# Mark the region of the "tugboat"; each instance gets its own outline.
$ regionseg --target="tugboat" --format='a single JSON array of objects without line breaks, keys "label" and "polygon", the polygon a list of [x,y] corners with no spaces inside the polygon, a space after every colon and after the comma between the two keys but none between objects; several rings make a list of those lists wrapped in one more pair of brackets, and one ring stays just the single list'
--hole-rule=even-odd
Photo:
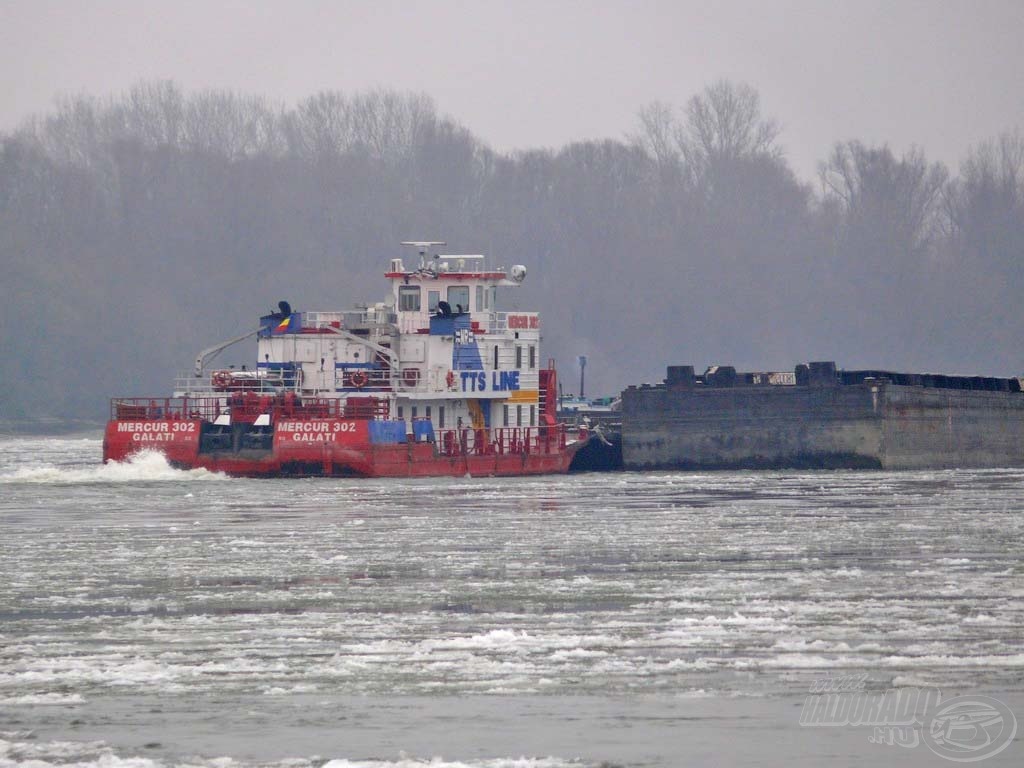
[{"label": "tugboat", "polygon": [[[497,288],[520,286],[527,275],[525,266],[489,268],[483,255],[429,255],[439,241],[409,241],[402,244],[418,249],[419,262],[413,270],[406,267],[402,258],[393,258],[385,275],[392,287],[384,302],[347,311],[293,311],[288,301],[279,302],[279,311],[262,316],[257,329],[199,352],[191,376],[180,379],[171,398],[113,398],[104,440],[104,461],[122,461],[143,450],[162,451],[171,465],[252,477],[313,476],[397,477],[460,476],[511,476],[566,472],[575,454],[590,439],[586,430],[571,429],[557,420],[557,375],[553,360],[540,367],[540,315],[534,312],[498,311]],[[207,369],[208,363],[225,349],[256,336],[257,357],[254,369]]]}]

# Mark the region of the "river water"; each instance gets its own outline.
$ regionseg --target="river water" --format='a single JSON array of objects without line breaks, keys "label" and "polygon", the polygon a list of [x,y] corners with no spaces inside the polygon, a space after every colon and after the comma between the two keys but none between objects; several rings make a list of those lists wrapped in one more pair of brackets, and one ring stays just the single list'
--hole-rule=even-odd
[{"label": "river water", "polygon": [[144,455],[125,465],[100,465],[101,441],[87,438],[0,438],[0,766],[306,766],[548,768],[587,766],[951,764],[926,747],[880,743],[870,727],[809,727],[799,722],[806,698],[824,680],[855,680],[868,695],[892,688],[991,697],[1006,705],[1022,726],[985,765],[1021,765],[1024,754],[1024,472],[1017,470],[903,472],[610,473],[522,479],[340,480],[247,480],[169,468],[159,455]]}]

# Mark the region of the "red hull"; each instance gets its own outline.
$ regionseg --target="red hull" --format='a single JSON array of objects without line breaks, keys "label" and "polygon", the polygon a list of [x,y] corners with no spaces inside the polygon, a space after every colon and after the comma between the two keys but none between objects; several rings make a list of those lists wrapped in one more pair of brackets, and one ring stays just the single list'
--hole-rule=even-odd
[{"label": "red hull", "polygon": [[321,476],[390,477],[479,476],[516,476],[565,473],[576,453],[587,441],[535,440],[530,449],[511,452],[492,450],[443,452],[433,443],[368,444],[365,435],[365,422],[342,420],[320,420],[330,428],[312,432],[275,430],[272,447],[266,451],[253,449],[201,451],[203,421],[190,419],[176,419],[135,421],[114,419],[108,423],[104,440],[104,461],[124,461],[134,454],[147,450],[163,452],[171,464],[180,468],[202,468],[231,475],[254,477]]}]

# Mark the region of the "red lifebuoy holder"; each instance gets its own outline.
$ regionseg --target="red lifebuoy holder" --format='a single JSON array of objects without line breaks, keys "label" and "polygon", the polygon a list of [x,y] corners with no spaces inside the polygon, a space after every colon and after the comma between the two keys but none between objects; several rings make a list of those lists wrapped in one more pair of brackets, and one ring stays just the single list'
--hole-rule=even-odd
[{"label": "red lifebuoy holder", "polygon": [[402,373],[403,381],[407,387],[415,387],[420,379],[420,372],[418,368],[405,368]]},{"label": "red lifebuoy holder", "polygon": [[453,388],[455,383],[455,375],[453,370],[449,370],[446,376],[446,382],[449,389]]},{"label": "red lifebuoy holder", "polygon": [[218,391],[226,391],[230,389],[233,383],[233,377],[230,371],[224,370],[214,371],[211,377],[211,383],[214,389]]},{"label": "red lifebuoy holder", "polygon": [[355,371],[351,376],[350,380],[352,385],[356,388],[362,388],[367,384],[368,380],[366,373],[362,371]]}]

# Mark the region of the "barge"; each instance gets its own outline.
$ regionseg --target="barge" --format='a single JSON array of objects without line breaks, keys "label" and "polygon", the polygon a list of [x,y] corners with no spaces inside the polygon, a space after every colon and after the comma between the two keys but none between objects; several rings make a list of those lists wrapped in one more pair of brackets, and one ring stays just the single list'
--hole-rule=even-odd
[{"label": "barge", "polygon": [[656,386],[631,386],[622,393],[622,454],[625,469],[877,468],[898,469],[1024,467],[1024,396],[1021,379],[908,373],[877,370],[838,370],[832,361],[798,365],[793,371],[742,373],[729,366],[714,366],[697,375],[692,366],[669,366],[664,382]]}]

